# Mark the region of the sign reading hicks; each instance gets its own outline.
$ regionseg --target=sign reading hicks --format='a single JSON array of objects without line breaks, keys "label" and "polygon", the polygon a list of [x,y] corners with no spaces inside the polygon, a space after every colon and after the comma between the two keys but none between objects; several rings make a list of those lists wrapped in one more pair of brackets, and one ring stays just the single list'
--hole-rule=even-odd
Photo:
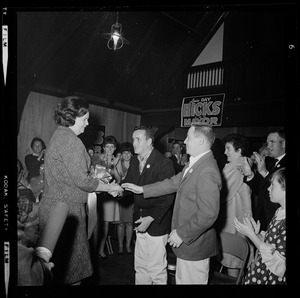
[{"label": "sign reading hicks", "polygon": [[183,98],[181,110],[181,127],[190,127],[192,122],[196,122],[202,124],[207,124],[213,126],[221,126],[222,122],[223,107],[224,103],[225,94],[223,93],[221,94],[206,95],[187,97]]}]

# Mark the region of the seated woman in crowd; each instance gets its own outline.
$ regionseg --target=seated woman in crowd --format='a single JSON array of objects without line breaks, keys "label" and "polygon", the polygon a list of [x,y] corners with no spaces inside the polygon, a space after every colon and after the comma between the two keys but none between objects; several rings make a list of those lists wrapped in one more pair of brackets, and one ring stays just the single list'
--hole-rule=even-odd
[{"label": "seated woman in crowd", "polygon": [[28,176],[27,178],[29,183],[31,182],[31,178],[34,177],[39,176],[40,172],[39,170],[42,163],[44,163],[44,154],[46,147],[44,142],[41,138],[35,137],[32,140],[31,145],[32,153],[25,156],[25,164],[28,172]]},{"label": "seated woman in crowd", "polygon": [[249,268],[244,281],[245,284],[262,284],[266,285],[281,284],[286,284],[286,214],[285,210],[286,194],[286,177],[285,168],[281,168],[272,174],[271,180],[271,184],[268,189],[271,201],[281,204],[268,226],[267,231],[260,231],[260,221],[255,222],[253,218],[249,218],[245,217],[241,222],[235,217],[235,226],[238,232],[247,236],[257,248],[256,254]]}]

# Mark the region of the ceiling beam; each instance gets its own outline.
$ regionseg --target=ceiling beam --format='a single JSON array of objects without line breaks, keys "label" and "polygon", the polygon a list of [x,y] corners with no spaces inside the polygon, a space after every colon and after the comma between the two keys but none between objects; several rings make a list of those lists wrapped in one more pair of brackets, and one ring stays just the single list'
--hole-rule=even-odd
[{"label": "ceiling beam", "polygon": [[[194,34],[202,39],[202,34],[200,34],[200,32],[191,27],[186,24],[185,24],[176,18],[172,16],[165,12],[161,11],[160,13],[177,23],[185,28],[192,33],[194,33]],[[201,21],[200,21],[201,23],[203,19],[204,19],[207,14],[207,12],[205,12],[204,16],[201,17]]]}]

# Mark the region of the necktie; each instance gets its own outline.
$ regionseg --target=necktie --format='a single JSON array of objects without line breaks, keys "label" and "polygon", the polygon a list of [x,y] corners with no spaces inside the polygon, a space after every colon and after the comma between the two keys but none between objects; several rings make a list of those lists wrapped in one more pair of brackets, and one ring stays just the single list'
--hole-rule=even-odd
[{"label": "necktie", "polygon": [[142,172],[146,162],[146,158],[144,157],[145,158],[141,158],[139,166],[140,175]]},{"label": "necktie", "polygon": [[276,168],[276,164],[278,161],[278,159],[274,159],[271,167],[271,171],[272,171]]},{"label": "necktie", "polygon": [[177,156],[177,162],[180,166],[181,162],[181,156],[179,156],[181,155]]}]

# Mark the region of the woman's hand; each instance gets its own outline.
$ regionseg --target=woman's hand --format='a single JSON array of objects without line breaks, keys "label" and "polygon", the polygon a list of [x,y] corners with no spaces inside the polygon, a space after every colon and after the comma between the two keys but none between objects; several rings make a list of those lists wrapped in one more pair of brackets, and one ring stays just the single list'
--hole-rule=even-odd
[{"label": "woman's hand", "polygon": [[46,149],[43,149],[40,153],[39,157],[38,158],[39,162],[44,156],[44,154]]},{"label": "woman's hand", "polygon": [[252,171],[249,163],[247,159],[247,157],[240,157],[235,161],[237,169],[240,171],[243,176],[250,176],[252,173]]},{"label": "woman's hand", "polygon": [[240,233],[249,237],[252,235],[250,234],[256,234],[250,218],[246,217],[243,218],[243,223],[239,221],[235,216],[234,218],[234,222],[236,230]]},{"label": "woman's hand", "polygon": [[251,223],[254,230],[255,234],[259,234],[260,230],[260,223],[259,219],[256,223],[255,220],[252,218],[254,217],[250,217],[249,219]]},{"label": "woman's hand", "polygon": [[263,242],[263,238],[261,234],[258,234],[260,228],[260,224],[258,220],[257,224],[252,217],[244,217],[243,219],[243,223],[241,223],[235,216],[234,218],[234,222],[236,230],[240,233],[246,236],[250,239],[258,250]]},{"label": "woman's hand", "polygon": [[111,191],[110,189],[109,194],[113,196],[114,197],[119,196],[123,193],[124,189],[118,184],[114,181],[110,184],[109,184],[111,188]]}]

